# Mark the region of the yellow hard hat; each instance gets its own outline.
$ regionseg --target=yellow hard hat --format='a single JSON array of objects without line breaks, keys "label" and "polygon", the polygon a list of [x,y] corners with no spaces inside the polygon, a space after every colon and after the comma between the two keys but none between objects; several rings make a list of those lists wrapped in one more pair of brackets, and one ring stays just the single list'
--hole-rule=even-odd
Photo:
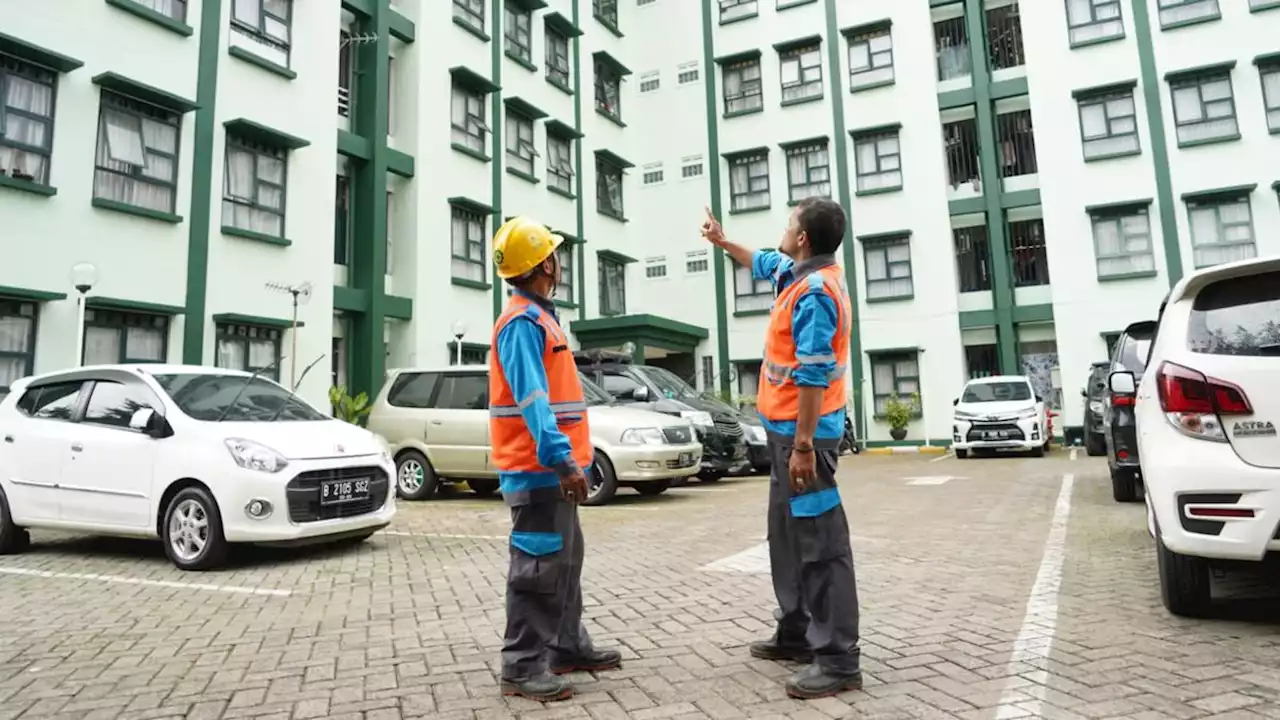
[{"label": "yellow hard hat", "polygon": [[534,269],[550,256],[563,242],[563,237],[552,233],[547,227],[525,216],[517,216],[509,220],[498,229],[493,238],[492,255],[498,277],[504,279],[519,277]]}]

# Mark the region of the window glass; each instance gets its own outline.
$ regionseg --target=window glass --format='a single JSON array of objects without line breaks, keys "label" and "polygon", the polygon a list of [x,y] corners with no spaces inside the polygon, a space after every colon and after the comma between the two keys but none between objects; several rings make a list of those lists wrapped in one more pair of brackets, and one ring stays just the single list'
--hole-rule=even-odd
[{"label": "window glass", "polygon": [[1193,302],[1188,337],[1188,346],[1193,352],[1218,355],[1255,356],[1280,357],[1280,272],[1272,272],[1219,281],[1209,285],[1198,294]]},{"label": "window glass", "polygon": [[261,377],[252,378],[248,375],[182,373],[154,375],[155,379],[183,413],[199,421],[252,422],[320,421],[330,419],[279,385]]},{"label": "window glass", "polygon": [[46,385],[28,390],[20,400],[17,407],[25,414],[42,419],[69,420],[78,402],[82,381]]},{"label": "window glass", "polygon": [[429,408],[433,393],[440,376],[436,373],[404,373],[397,377],[388,393],[388,403],[396,407],[417,408]]},{"label": "window glass", "polygon": [[601,383],[604,389],[612,395],[616,397],[625,397],[631,395],[638,388],[642,387],[642,384],[635,380],[624,375],[610,374],[603,374]]},{"label": "window glass", "polygon": [[137,410],[144,408],[153,408],[154,401],[141,389],[114,382],[98,381],[94,386],[85,412],[84,421],[113,427],[128,428],[131,418]]},{"label": "window glass", "polygon": [[440,390],[435,407],[441,409],[483,410],[488,408],[488,377],[481,374],[460,374],[458,375],[447,375],[440,379]]}]

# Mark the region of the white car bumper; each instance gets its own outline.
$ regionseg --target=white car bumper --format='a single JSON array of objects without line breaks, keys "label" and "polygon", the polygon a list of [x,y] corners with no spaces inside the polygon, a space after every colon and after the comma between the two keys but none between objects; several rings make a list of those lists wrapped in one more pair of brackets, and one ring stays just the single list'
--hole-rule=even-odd
[{"label": "white car bumper", "polygon": [[695,442],[681,445],[650,445],[630,446],[618,445],[609,449],[609,458],[613,465],[617,479],[622,482],[638,482],[686,477],[697,473],[700,467],[702,454],[702,445]]},{"label": "white car bumper", "polygon": [[1044,445],[1043,426],[1038,416],[999,422],[988,422],[957,418],[953,418],[953,429],[952,448],[958,450],[989,449],[1030,450]]},{"label": "white car bumper", "polygon": [[[379,455],[354,458],[311,460],[291,460],[289,466],[277,474],[240,470],[220,478],[221,482],[211,483],[221,512],[225,537],[230,542],[300,544],[386,527],[395,515],[395,467]],[[368,497],[339,503],[321,503],[320,485],[323,480],[355,481],[368,480]],[[248,508],[256,501],[264,501],[272,507],[264,517],[252,517]]]},{"label": "white car bumper", "polygon": [[[1172,551],[1184,555],[1233,560],[1261,561],[1268,551],[1280,551],[1280,541],[1276,538],[1280,521],[1280,469],[1255,467],[1241,461],[1229,444],[1187,439],[1170,426],[1156,427],[1143,441],[1140,451],[1144,487],[1149,510],[1154,511],[1165,546]],[[1225,512],[1238,517],[1222,517]]]}]

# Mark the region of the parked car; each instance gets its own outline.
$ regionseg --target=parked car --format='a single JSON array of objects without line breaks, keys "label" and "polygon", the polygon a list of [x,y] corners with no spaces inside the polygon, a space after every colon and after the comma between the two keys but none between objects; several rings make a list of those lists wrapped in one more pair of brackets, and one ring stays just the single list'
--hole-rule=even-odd
[{"label": "parked car", "polygon": [[1092,363],[1085,387],[1080,390],[1083,401],[1083,432],[1086,451],[1089,456],[1101,456],[1106,454],[1106,442],[1103,423],[1108,391],[1108,379],[1112,363],[1108,360]]},{"label": "parked car", "polygon": [[1028,451],[1034,456],[1043,457],[1049,442],[1045,404],[1042,398],[1037,397],[1030,381],[1026,376],[1012,375],[971,379],[965,386],[960,398],[954,400],[953,440],[952,447],[957,458],[966,459],[970,453],[1003,450]]},{"label": "parked car", "polygon": [[580,351],[574,354],[580,370],[623,405],[629,405],[684,419],[692,423],[703,448],[699,477],[705,480],[714,480],[724,476],[746,473],[751,469],[740,413],[719,401],[700,394],[687,383],[666,369],[633,363],[629,355],[605,351]]},{"label": "parked car", "polygon": [[230,543],[297,544],[343,540],[361,541],[389,524],[396,510],[389,483],[394,471],[388,449],[376,436],[360,427],[329,418],[278,384],[262,377],[234,370],[178,365],[107,365],[45,374],[16,381],[0,409],[0,553],[21,550],[28,544],[30,527],[160,539],[170,560],[183,570],[204,570],[221,564]]},{"label": "parked car", "polygon": [[747,454],[750,468],[750,472],[757,474],[767,474],[771,472],[771,458],[768,451],[766,432],[758,413],[753,405],[740,409],[740,421],[743,427],[744,439],[747,445]]},{"label": "parked car", "polygon": [[1167,609],[1176,615],[1203,616],[1210,610],[1210,570],[1224,561],[1258,562],[1280,549],[1280,441],[1275,424],[1280,420],[1280,319],[1280,257],[1217,265],[1194,273],[1176,283],[1160,313],[1143,377],[1126,368],[1110,375],[1110,388],[1116,396],[1136,396],[1137,439],[1141,454],[1149,530],[1156,541],[1162,599]]},{"label": "parked car", "polygon": [[[1137,442],[1132,396],[1119,395],[1109,392],[1104,403],[1103,424],[1106,452],[1114,499],[1118,502],[1132,502],[1137,500],[1142,479],[1139,448]],[[1147,363],[1147,357],[1157,324],[1151,320],[1129,324],[1116,343],[1111,360],[1111,372],[1126,371],[1134,374],[1135,380],[1140,381]]]},{"label": "parked car", "polygon": [[[489,496],[499,490],[498,472],[491,462],[488,404],[488,366],[475,365],[430,369],[392,369],[368,416],[368,428],[388,440],[396,465],[397,493],[405,500],[425,500],[434,497],[441,486],[463,481],[479,496]],[[613,405],[609,395],[582,377],[596,459],[585,505],[602,505],[611,500],[619,487],[630,487],[645,495],[657,495],[670,488],[672,481],[698,472],[702,449],[688,420]]]}]

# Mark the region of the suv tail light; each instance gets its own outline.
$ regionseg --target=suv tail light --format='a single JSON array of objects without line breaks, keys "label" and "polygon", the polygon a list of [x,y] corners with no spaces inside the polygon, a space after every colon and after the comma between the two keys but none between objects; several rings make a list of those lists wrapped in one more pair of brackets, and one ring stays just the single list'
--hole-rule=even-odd
[{"label": "suv tail light", "polygon": [[1207,377],[1199,371],[1169,362],[1163,362],[1157,372],[1157,385],[1159,400],[1168,421],[1183,433],[1191,437],[1226,443],[1227,438],[1220,419],[1223,415],[1247,415],[1253,412],[1250,402],[1241,388],[1225,381]]}]

